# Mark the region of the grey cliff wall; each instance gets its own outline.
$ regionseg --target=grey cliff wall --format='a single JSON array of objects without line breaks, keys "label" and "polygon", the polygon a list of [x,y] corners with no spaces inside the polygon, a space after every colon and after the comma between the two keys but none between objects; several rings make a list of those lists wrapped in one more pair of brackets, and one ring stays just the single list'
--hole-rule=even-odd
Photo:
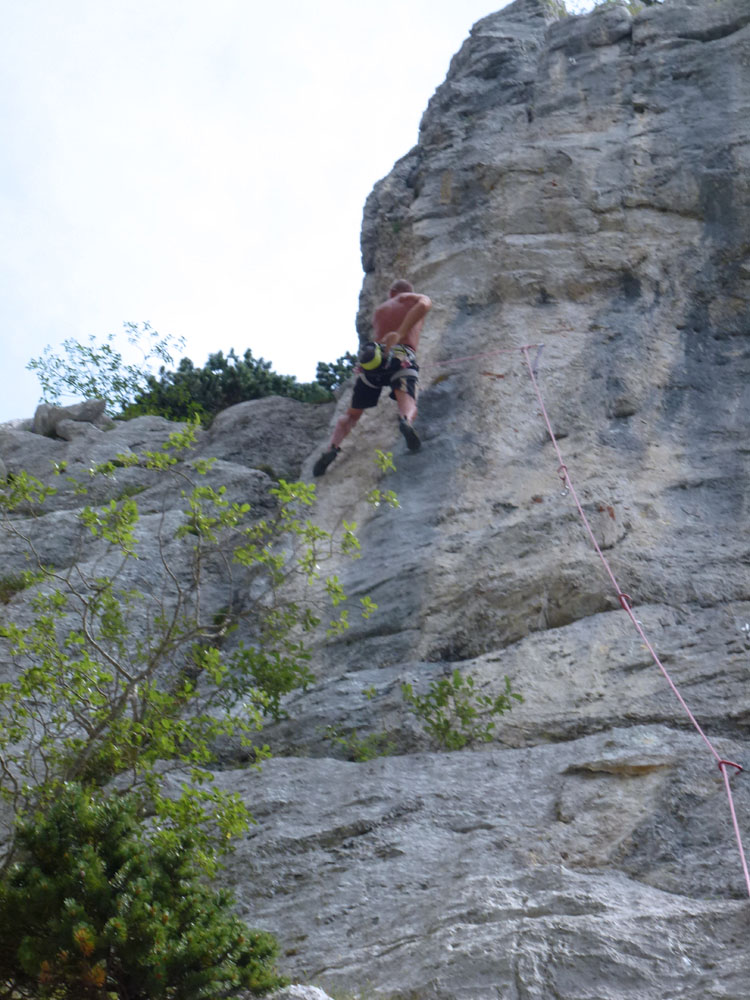
[{"label": "grey cliff wall", "polygon": [[[558,465],[519,348],[529,344],[554,430],[597,540],[650,640],[721,756],[750,765],[750,551],[748,493],[750,418],[750,6],[746,0],[670,0],[634,16],[619,4],[562,20],[545,0],[520,0],[475,24],[424,114],[418,142],[375,187],[364,209],[360,336],[367,337],[372,309],[397,274],[407,276],[435,301],[422,338],[421,452],[406,454],[390,401],[364,417],[317,488],[322,522],[357,518],[363,558],[335,567],[353,601],[369,593],[380,611],[316,653],[314,688],[288,699],[289,719],[265,732],[276,755],[258,772],[246,769],[228,746],[216,781],[241,793],[258,820],[225,872],[244,917],[280,937],[283,969],[295,981],[345,996],[446,1000],[744,1000],[750,993],[750,906],[720,771],[629,621],[558,477]],[[218,456],[216,478],[262,511],[270,474],[308,477],[335,417],[349,402],[345,392],[334,410],[273,399],[230,408],[199,441],[199,453]],[[508,676],[526,700],[502,719],[491,745],[450,754],[436,753],[399,694],[404,680],[420,691],[457,668],[493,695]],[[45,474],[50,462],[88,463],[164,441],[167,422],[145,417],[111,430],[54,413],[63,421],[56,438],[0,427],[0,468]],[[65,543],[79,499],[62,489],[48,522],[25,524],[50,562],[95,557]],[[362,763],[326,736],[327,726],[359,738],[386,736],[394,753]],[[731,777],[740,829],[750,847],[750,774]],[[397,491],[401,507],[371,509],[362,498],[375,485]],[[371,459],[376,447],[393,452],[397,471],[380,478]],[[228,582],[216,573],[208,597],[220,608]],[[9,545],[3,564],[14,572],[20,556]],[[115,490],[143,471],[123,470]]]},{"label": "grey cliff wall", "polygon": [[[386,996],[518,1000],[718,997],[737,1000],[750,994],[750,907],[720,772],[627,618],[557,477],[557,462],[517,347],[543,343],[538,376],[566,464],[596,535],[648,635],[721,756],[750,763],[748,460],[750,384],[750,5],[732,0],[654,5],[633,18],[621,5],[558,21],[543,2],[521,0],[475,24],[424,114],[418,143],[375,188],[365,207],[362,242],[365,272],[358,326],[365,338],[373,306],[400,273],[435,300],[422,342],[421,453],[406,455],[388,405],[363,420],[318,489],[331,519],[356,503],[376,445],[393,451],[398,471],[384,481],[401,497],[400,511],[361,512],[364,558],[340,574],[352,594],[370,592],[381,613],[320,657],[318,690],[296,702],[280,737],[299,760],[278,760],[247,789],[263,818],[251,843],[252,907],[292,935],[288,967],[324,986]],[[405,679],[421,690],[457,666],[494,694],[508,675],[526,701],[505,718],[491,750],[436,757],[404,709],[398,686]],[[387,731],[404,754],[367,763],[331,762],[325,725],[365,735]],[[750,791],[745,773],[731,779],[739,820],[750,843]],[[470,363],[439,364],[447,359],[480,354]]]}]

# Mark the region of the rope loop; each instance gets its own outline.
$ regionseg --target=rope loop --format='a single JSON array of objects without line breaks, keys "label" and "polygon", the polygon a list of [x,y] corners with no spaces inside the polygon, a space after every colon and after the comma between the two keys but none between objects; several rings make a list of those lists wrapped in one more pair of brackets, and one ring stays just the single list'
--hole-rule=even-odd
[{"label": "rope loop", "polygon": [[727,766],[732,767],[736,769],[737,773],[741,773],[744,770],[742,766],[734,762],[727,760],[722,759],[718,761],[718,765],[719,769],[723,771],[723,768]]},{"label": "rope loop", "polygon": [[633,605],[633,601],[630,595],[623,592],[618,592],[617,596],[623,609],[627,611],[631,610]]}]

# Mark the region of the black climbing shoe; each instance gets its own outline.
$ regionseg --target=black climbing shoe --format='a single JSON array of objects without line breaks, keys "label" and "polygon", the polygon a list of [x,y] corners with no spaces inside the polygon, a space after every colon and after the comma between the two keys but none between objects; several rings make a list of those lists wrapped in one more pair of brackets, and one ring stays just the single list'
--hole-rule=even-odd
[{"label": "black climbing shoe", "polygon": [[421,446],[421,441],[417,433],[409,422],[402,416],[399,421],[399,429],[405,439],[410,452],[417,452]]},{"label": "black climbing shoe", "polygon": [[313,475],[317,477],[322,476],[328,467],[335,459],[340,451],[340,447],[332,446],[331,448],[322,454],[313,467]]}]

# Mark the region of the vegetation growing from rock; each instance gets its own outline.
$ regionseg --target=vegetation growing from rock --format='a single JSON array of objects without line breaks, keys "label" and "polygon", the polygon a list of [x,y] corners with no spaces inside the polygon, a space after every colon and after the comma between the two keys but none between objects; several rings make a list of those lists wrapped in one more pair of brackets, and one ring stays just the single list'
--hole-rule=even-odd
[{"label": "vegetation growing from rock", "polygon": [[[117,416],[126,419],[141,415],[157,415],[172,420],[199,420],[206,424],[219,412],[238,403],[271,395],[277,395],[312,403],[329,401],[335,388],[350,376],[356,359],[349,352],[332,363],[318,362],[316,380],[300,384],[295,377],[274,372],[270,362],[254,357],[250,348],[240,357],[232,348],[226,356],[221,351],[211,354],[202,367],[195,366],[190,358],[183,357],[174,370],[167,368],[173,362],[171,350],[182,347],[182,342],[160,337],[148,324],[125,323],[124,327],[130,344],[141,352],[142,364],[127,366],[110,333],[101,343],[92,336],[86,345],[72,339],[65,341],[63,354],[57,356],[48,345],[41,357],[32,359],[27,367],[37,373],[45,402],[58,404],[64,396],[103,399]],[[163,363],[156,375],[148,371],[148,363],[160,359]]]},{"label": "vegetation growing from rock", "polygon": [[25,589],[29,584],[29,577],[25,574],[12,574],[6,576],[0,577],[0,603],[7,603],[17,593]]},{"label": "vegetation growing from rock", "polygon": [[397,748],[397,742],[386,732],[376,732],[360,735],[355,728],[350,731],[343,731],[334,726],[328,726],[325,731],[324,738],[343,750],[348,760],[359,762],[364,762],[395,753]]},{"label": "vegetation growing from rock", "polygon": [[232,896],[228,892],[211,890],[203,881],[196,860],[197,845],[189,829],[144,831],[139,819],[139,801],[134,795],[104,797],[75,783],[59,786],[18,827],[18,860],[0,886],[0,997],[53,997],[57,1000],[104,1000],[115,996],[134,1000],[198,1000],[230,995],[241,989],[261,994],[284,983],[275,971],[276,943],[268,933],[250,930],[231,912]]},{"label": "vegetation growing from rock", "polygon": [[352,374],[358,358],[351,352],[347,352],[333,363],[319,362],[316,371],[316,381],[330,392],[342,385]]},{"label": "vegetation growing from rock", "polygon": [[[28,933],[5,944],[5,967],[50,996],[133,996],[214,997],[213,987],[194,993],[180,985],[183,964],[160,949],[134,952],[123,946],[105,967],[100,958],[122,931],[109,922],[117,918],[105,896],[115,884],[123,898],[135,892],[145,864],[154,864],[163,912],[173,914],[182,950],[189,920],[178,916],[191,898],[198,906],[197,874],[214,875],[221,855],[253,820],[240,796],[211,787],[218,746],[232,744],[250,762],[261,761],[268,751],[256,741],[265,716],[281,717],[283,696],[310,683],[309,643],[320,630],[339,635],[349,624],[339,579],[320,570],[331,554],[358,555],[355,525],[344,521],[334,536],[310,518],[315,486],[281,480],[270,489],[270,514],[258,517],[246,503],[228,501],[225,488],[207,482],[213,462],[190,458],[196,425],[175,431],[161,450],[121,454],[89,471],[93,481],[136,466],[159,478],[165,496],[182,495],[182,512],[176,520],[167,509],[152,511],[158,487],[149,488],[149,516],[160,519],[155,554],[158,579],[139,571],[142,511],[129,490],[101,506],[83,506],[77,516],[81,551],[88,536],[90,556],[62,569],[45,565],[17,514],[41,516],[55,488],[23,472],[0,487],[0,528],[25,545],[33,572],[25,576],[24,614],[8,613],[0,627],[0,647],[11,668],[0,687],[0,794],[20,820],[4,841],[0,921],[11,925],[20,892],[29,890],[41,909]],[[66,803],[59,852],[84,852],[76,872],[103,907],[94,916],[62,883],[40,890],[40,853],[54,829],[46,824],[51,802]],[[87,824],[121,824],[127,833],[137,819],[143,852],[113,868],[110,855],[99,855]],[[226,899],[199,897],[208,908],[203,961],[222,968]],[[118,984],[147,968],[164,976],[164,992],[133,993]],[[206,598],[206,579],[220,574],[231,601],[219,609]],[[246,933],[259,964],[272,954],[266,941]],[[363,617],[372,614],[376,606],[366,597],[360,600]],[[243,944],[234,966],[252,966]],[[72,484],[85,499],[87,482]]]},{"label": "vegetation growing from rock", "polygon": [[496,695],[481,693],[476,688],[472,674],[463,675],[456,667],[451,676],[432,681],[426,694],[422,695],[415,692],[411,684],[405,682],[401,688],[402,694],[410,709],[421,721],[425,730],[439,748],[450,751],[459,750],[474,743],[488,742],[492,739],[497,717],[511,710],[514,701],[523,702],[522,696],[512,690],[509,678],[504,677],[504,691]]}]

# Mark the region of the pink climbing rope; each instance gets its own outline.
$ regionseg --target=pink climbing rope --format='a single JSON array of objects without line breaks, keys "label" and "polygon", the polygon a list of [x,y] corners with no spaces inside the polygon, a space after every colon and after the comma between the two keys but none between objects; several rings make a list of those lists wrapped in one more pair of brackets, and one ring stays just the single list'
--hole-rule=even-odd
[{"label": "pink climbing rope", "polygon": [[519,348],[523,355],[547,430],[558,460],[558,473],[565,487],[571,494],[590,539],[616,592],[619,602],[628,615],[649,652],[695,728],[714,757],[722,774],[727,795],[736,839],[738,846],[748,894],[750,897],[750,874],[744,850],[727,768],[732,767],[739,773],[744,769],[738,764],[722,758],[716,750],[685,701],[646,635],[641,624],[633,614],[631,597],[622,591],[608,561],[604,555],[595,537],[570,477],[551,424],[534,369],[529,359],[529,348],[536,345],[530,345]]}]

